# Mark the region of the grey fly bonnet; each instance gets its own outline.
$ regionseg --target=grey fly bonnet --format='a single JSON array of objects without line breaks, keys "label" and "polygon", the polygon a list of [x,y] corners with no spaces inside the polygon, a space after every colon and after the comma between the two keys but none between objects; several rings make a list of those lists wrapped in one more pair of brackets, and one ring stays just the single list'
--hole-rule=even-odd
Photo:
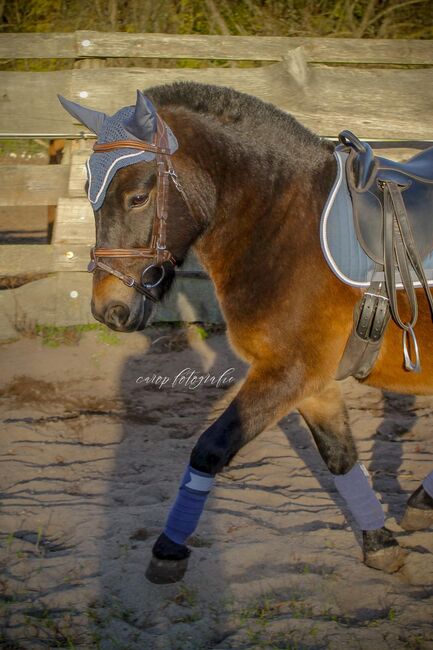
[{"label": "grey fly bonnet", "polygon": [[[62,106],[74,117],[98,136],[97,144],[105,144],[121,140],[135,140],[153,143],[157,128],[157,119],[156,110],[152,103],[141,91],[137,90],[137,98],[136,105],[122,108],[111,117],[103,113],[85,107],[59,96]],[[88,198],[95,212],[100,209],[104,201],[107,189],[116,172],[121,168],[143,161],[147,162],[155,159],[155,154],[150,151],[139,150],[125,147],[103,152],[93,153],[87,162],[88,188]],[[178,149],[177,139],[167,125],[167,131],[170,155]]]}]

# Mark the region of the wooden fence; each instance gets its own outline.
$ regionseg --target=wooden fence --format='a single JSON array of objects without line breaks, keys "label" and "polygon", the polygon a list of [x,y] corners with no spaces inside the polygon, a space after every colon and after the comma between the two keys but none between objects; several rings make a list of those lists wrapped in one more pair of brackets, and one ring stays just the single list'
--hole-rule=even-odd
[{"label": "wooden fence", "polygon": [[[69,69],[47,72],[1,71],[0,137],[65,138],[71,143],[62,165],[1,165],[0,206],[57,206],[51,244],[0,245],[0,278],[11,279],[21,287],[0,291],[0,338],[13,338],[16,325],[23,322],[61,325],[92,322],[90,310],[91,277],[85,272],[94,235],[93,216],[84,194],[84,162],[89,154],[89,134],[73,121],[58,103],[57,93],[90,107],[109,113],[135,101],[135,91],[156,84],[186,79],[231,86],[271,102],[291,113],[305,125],[323,136],[334,137],[344,128],[350,128],[360,137],[368,139],[433,140],[433,41],[324,39],[107,33],[81,32],[59,34],[0,34],[0,59],[70,59]],[[221,317],[209,280],[180,276],[177,291],[159,312],[157,320],[179,320],[219,322]],[[194,59],[227,61],[226,67],[162,67],[160,59]],[[187,270],[199,270],[197,261],[191,258]],[[142,59],[158,59],[145,68]]]}]

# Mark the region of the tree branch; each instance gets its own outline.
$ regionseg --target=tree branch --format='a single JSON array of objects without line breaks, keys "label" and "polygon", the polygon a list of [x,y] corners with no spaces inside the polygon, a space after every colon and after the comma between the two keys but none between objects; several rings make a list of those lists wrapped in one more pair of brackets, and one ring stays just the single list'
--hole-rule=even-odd
[{"label": "tree branch", "polygon": [[205,4],[207,8],[211,15],[213,21],[223,35],[230,35],[230,31],[224,19],[218,10],[213,0],[205,0]]},{"label": "tree branch", "polygon": [[374,16],[369,22],[368,26],[372,25],[378,20],[384,16],[397,9],[410,5],[424,3],[426,0],[408,0],[396,5],[391,6],[385,9]]},{"label": "tree branch", "polygon": [[360,23],[354,32],[354,38],[362,38],[366,30],[369,25],[369,22],[376,5],[376,0],[369,0],[368,4],[365,10]]}]

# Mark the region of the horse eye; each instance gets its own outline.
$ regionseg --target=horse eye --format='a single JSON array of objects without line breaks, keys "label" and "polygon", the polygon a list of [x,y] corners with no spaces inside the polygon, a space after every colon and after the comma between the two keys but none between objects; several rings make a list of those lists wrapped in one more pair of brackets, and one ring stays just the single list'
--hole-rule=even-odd
[{"label": "horse eye", "polygon": [[131,206],[133,207],[137,207],[142,205],[145,204],[148,199],[149,195],[147,194],[140,194],[133,196],[131,199]]}]

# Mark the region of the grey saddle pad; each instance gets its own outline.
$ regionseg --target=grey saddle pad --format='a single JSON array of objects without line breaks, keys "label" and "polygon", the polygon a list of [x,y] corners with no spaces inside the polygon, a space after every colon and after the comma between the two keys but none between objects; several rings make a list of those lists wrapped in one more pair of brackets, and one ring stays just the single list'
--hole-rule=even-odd
[{"label": "grey saddle pad", "polygon": [[[332,188],[322,213],[320,231],[322,250],[325,258],[333,273],[343,282],[351,286],[361,288],[368,287],[372,277],[375,263],[367,255],[359,244],[354,227],[352,201],[347,185],[346,174],[346,162],[348,154],[340,151],[334,151],[337,163],[337,174]],[[422,260],[429,286],[433,286],[433,252]],[[401,290],[402,286],[397,272],[397,288]],[[414,286],[421,286],[414,274]],[[375,279],[381,279],[379,274],[375,273]]]}]

